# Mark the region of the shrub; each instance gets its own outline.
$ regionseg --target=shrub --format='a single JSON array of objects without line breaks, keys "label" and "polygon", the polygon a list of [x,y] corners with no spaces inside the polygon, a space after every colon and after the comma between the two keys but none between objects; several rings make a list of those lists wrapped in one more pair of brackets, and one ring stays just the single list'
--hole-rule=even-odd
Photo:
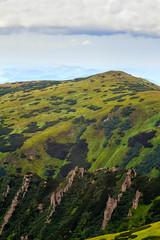
[{"label": "shrub", "polygon": [[120,166],[120,170],[121,169],[125,168],[128,163],[134,158],[139,156],[139,152],[142,146],[142,144],[138,143],[137,143],[133,146],[135,147],[132,147],[128,150],[126,154],[127,156],[127,157],[123,159],[123,161]]},{"label": "shrub", "polygon": [[126,117],[130,115],[134,110],[135,112],[135,108],[129,106],[127,107],[122,109],[121,113],[122,115],[122,117]]},{"label": "shrub", "polygon": [[104,122],[104,120],[108,117],[106,114],[106,116],[102,118],[103,122],[99,127],[99,129],[104,128],[105,128],[105,134],[108,141],[110,138],[111,138],[113,134],[113,129],[114,131],[117,127],[118,129],[118,126],[120,122],[120,118],[118,116],[114,116],[110,119],[107,120],[109,121]]},{"label": "shrub", "polygon": [[160,120],[157,120],[154,126],[157,127],[160,125]]},{"label": "shrub", "polygon": [[154,130],[147,132],[142,132],[130,138],[129,138],[128,142],[128,146],[132,147],[137,143],[143,144],[142,145],[146,148],[150,148],[154,146],[150,143],[148,141],[154,137],[156,133],[156,131],[152,131]]},{"label": "shrub", "polygon": [[128,119],[127,119],[121,123],[120,126],[120,130],[123,131],[127,130],[131,128],[131,121]]},{"label": "shrub", "polygon": [[0,136],[5,135],[7,135],[13,131],[13,129],[12,128],[4,127],[1,125],[0,126]]},{"label": "shrub", "polygon": [[104,149],[105,148],[108,146],[108,142],[105,142],[103,145]]},{"label": "shrub", "polygon": [[96,111],[102,109],[102,107],[99,107],[97,106],[92,105],[87,108],[94,111]]},{"label": "shrub", "polygon": [[6,152],[10,152],[14,151],[23,146],[24,141],[29,138],[27,137],[23,137],[25,136],[21,133],[19,134],[15,133],[15,134],[8,135],[10,136],[6,139],[5,140],[2,136],[0,139],[0,143],[1,147],[0,151],[4,153]]},{"label": "shrub", "polygon": [[110,111],[110,113],[115,112],[122,106],[124,105],[115,105]]},{"label": "shrub", "polygon": [[76,99],[68,99],[64,101],[66,102],[64,103],[66,103],[70,105],[74,105],[78,102],[77,101]]},{"label": "shrub", "polygon": [[144,98],[142,98],[138,101],[140,102],[144,101]]},{"label": "shrub", "polygon": [[[160,172],[160,165],[159,161],[160,157],[160,145],[158,145],[152,152],[144,156],[141,162],[137,167],[136,165],[136,171],[140,173],[141,174],[145,175],[149,173],[154,167],[158,169]],[[145,169],[144,167],[145,165]]]},{"label": "shrub", "polygon": [[73,90],[71,91],[66,92],[69,94],[74,93],[75,93],[77,92]]},{"label": "shrub", "polygon": [[117,145],[120,145],[121,141],[120,139],[116,139],[115,142]]},{"label": "shrub", "polygon": [[117,102],[122,102],[126,100],[127,99],[118,99]]}]

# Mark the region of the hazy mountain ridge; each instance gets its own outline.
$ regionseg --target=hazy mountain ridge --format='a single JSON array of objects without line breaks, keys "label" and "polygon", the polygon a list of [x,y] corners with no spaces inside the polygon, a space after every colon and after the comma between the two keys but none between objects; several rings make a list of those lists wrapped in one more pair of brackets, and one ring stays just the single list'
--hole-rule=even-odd
[{"label": "hazy mountain ridge", "polygon": [[73,79],[77,77],[84,77],[92,75],[102,71],[102,69],[90,68],[92,67],[88,68],[75,66],[57,65],[59,66],[54,65],[56,66],[49,66],[51,67],[46,66],[42,66],[38,67],[34,66],[28,67],[18,67],[6,68],[4,67],[0,69],[0,83],[14,82],[18,81],[24,81],[43,80],[51,80],[49,79],[58,80],[64,80]]}]

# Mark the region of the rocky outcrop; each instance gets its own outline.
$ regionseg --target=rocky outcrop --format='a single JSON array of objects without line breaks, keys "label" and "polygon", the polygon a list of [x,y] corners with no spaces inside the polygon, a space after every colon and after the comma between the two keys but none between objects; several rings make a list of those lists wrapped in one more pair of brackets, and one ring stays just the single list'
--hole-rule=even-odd
[{"label": "rocky outcrop", "polygon": [[28,190],[29,184],[33,175],[34,174],[27,174],[29,175],[25,175],[23,180],[23,184],[21,188],[22,189],[19,189],[15,197],[12,201],[11,207],[10,208],[6,215],[4,217],[4,221],[0,229],[0,235],[1,235],[5,226],[8,222],[12,215],[15,210],[16,206],[18,205],[19,199],[20,194],[24,194],[22,196],[23,199],[25,195]]},{"label": "rocky outcrop", "polygon": [[133,176],[137,176],[136,175],[135,171],[131,170],[130,168],[127,173],[127,175],[123,184],[122,183],[121,191],[123,192],[127,191],[125,190],[130,187],[132,183],[131,179],[132,179]]},{"label": "rocky outcrop", "polygon": [[137,207],[138,209],[139,199],[142,195],[142,193],[137,190],[136,193],[136,197],[133,201],[133,207],[136,211]]},{"label": "rocky outcrop", "polygon": [[7,197],[8,194],[10,190],[10,186],[8,185],[7,184],[7,188],[6,192],[3,193],[3,196],[6,197]]},{"label": "rocky outcrop", "polygon": [[40,203],[37,208],[40,212],[41,214],[43,211],[43,205]]},{"label": "rocky outcrop", "polygon": [[118,170],[114,167],[113,167],[109,168],[110,173],[111,172],[114,172]]},{"label": "rocky outcrop", "polygon": [[[136,196],[134,200],[133,201],[132,208],[136,210],[138,207],[139,203],[139,199],[142,195],[142,193],[137,190],[136,192]],[[131,217],[132,215],[132,213],[131,208],[128,213],[128,217]]]},{"label": "rocky outcrop", "polygon": [[93,173],[101,171],[107,172],[108,171],[113,172],[117,171],[117,168],[113,167],[109,168],[98,168],[92,171]]},{"label": "rocky outcrop", "polygon": [[[101,228],[103,230],[105,229],[108,223],[111,218],[112,214],[114,210],[117,206],[118,202],[120,202],[121,197],[122,197],[124,192],[131,186],[132,182],[132,177],[137,175],[136,174],[133,170],[128,169],[127,175],[124,182],[121,187],[121,191],[118,195],[117,199],[114,199],[109,196],[106,206],[106,208],[104,212],[104,217]],[[113,172],[117,170],[113,169]]]},{"label": "rocky outcrop", "polygon": [[109,196],[107,203],[106,208],[104,212],[104,217],[101,228],[103,230],[105,229],[108,223],[111,218],[113,210],[117,207],[117,203],[119,201],[116,199],[114,199]]},{"label": "rocky outcrop", "polygon": [[70,187],[72,186],[74,179],[77,174],[79,174],[79,177],[82,178],[83,178],[85,170],[83,169],[85,168],[81,168],[77,167],[75,169],[70,171],[68,174],[67,178],[67,182],[65,186],[63,187],[65,188],[60,188],[55,191],[57,192],[53,192],[51,196],[50,202],[51,206],[51,211],[48,217],[47,218],[47,223],[51,222],[50,221],[50,218],[55,210],[56,206],[60,204],[63,196],[65,192],[67,192]]},{"label": "rocky outcrop", "polygon": [[28,240],[28,235],[24,236],[26,237],[22,236],[21,236],[20,240]]}]

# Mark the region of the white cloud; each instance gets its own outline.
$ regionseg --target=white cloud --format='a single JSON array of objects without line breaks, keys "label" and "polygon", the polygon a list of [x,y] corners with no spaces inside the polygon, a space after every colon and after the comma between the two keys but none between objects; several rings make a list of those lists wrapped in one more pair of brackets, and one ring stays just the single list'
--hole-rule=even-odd
[{"label": "white cloud", "polygon": [[91,44],[91,41],[89,40],[85,40],[81,41],[76,39],[72,39],[70,42],[71,45],[87,45]]},{"label": "white cloud", "polygon": [[91,41],[89,40],[85,40],[84,42],[83,40],[81,44],[83,45],[87,45],[91,44]]},{"label": "white cloud", "polygon": [[0,0],[0,34],[8,34],[14,32],[20,32],[24,30],[40,32],[47,34],[76,34],[80,33],[85,34],[85,33],[98,35],[101,34],[110,34],[120,32],[131,33],[137,35],[160,36],[160,0],[93,0],[35,0],[37,1],[29,0]]},{"label": "white cloud", "polygon": [[70,41],[71,45],[79,45],[80,44],[78,40],[77,39],[73,39]]}]

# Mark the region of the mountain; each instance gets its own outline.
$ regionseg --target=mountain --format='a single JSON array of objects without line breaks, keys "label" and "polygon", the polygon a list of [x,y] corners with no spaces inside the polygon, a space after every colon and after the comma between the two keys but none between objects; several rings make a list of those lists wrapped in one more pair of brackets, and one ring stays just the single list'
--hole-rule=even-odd
[{"label": "mountain", "polygon": [[49,79],[60,80],[73,79],[77,77],[84,77],[95,74],[101,71],[100,69],[80,67],[76,66],[56,65],[48,67],[49,66],[41,66],[15,67],[5,68],[7,67],[2,67],[0,70],[0,83],[14,82],[17,81],[31,81],[36,79],[37,80],[51,80]]},{"label": "mountain", "polygon": [[86,78],[81,78],[70,81],[43,81],[21,82],[2,84],[0,90],[1,99],[0,114],[1,123],[0,128],[0,151],[1,175],[13,173],[23,175],[28,172],[37,173],[40,177],[53,176],[60,179],[67,176],[68,172],[77,166],[92,170],[102,167],[115,167],[118,169],[128,168],[127,169],[133,168],[139,173],[153,177],[159,176],[160,168],[159,162],[160,148],[159,132],[160,120],[159,108],[160,102],[160,87],[143,79],[136,78],[123,72],[118,72],[110,71],[110,72],[99,74]]},{"label": "mountain", "polygon": [[[0,178],[0,238],[4,240],[8,239],[13,240],[50,240],[54,239],[63,240],[80,240],[101,236],[97,239],[108,239],[112,236],[112,239],[140,239],[141,231],[145,231],[143,239],[158,239],[156,228],[160,219],[160,137],[159,133],[160,123],[160,87],[144,79],[134,77],[121,71],[110,71],[88,77],[65,81],[40,81],[8,83],[0,85]],[[117,235],[104,235],[104,234],[118,233]]]}]

